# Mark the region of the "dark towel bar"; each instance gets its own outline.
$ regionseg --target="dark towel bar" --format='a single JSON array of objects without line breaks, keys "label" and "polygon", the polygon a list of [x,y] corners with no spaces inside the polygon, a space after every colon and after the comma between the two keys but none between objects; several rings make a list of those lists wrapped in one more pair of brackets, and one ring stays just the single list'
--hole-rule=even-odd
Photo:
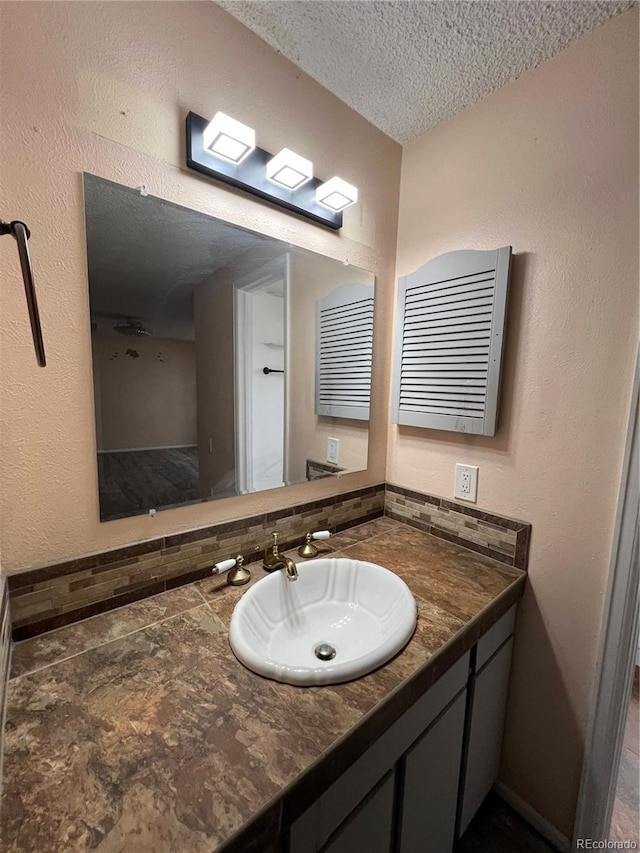
[{"label": "dark towel bar", "polygon": [[21,267],[30,322],[37,363],[41,367],[47,366],[36,294],[28,245],[30,234],[28,227],[22,221],[13,221],[9,223],[0,220],[0,236],[11,234],[16,240]]}]

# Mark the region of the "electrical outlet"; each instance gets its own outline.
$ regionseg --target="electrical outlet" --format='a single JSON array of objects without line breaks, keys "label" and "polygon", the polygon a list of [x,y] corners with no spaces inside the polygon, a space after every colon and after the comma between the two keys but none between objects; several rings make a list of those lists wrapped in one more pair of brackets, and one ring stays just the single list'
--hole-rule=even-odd
[{"label": "electrical outlet", "polygon": [[457,463],[455,467],[454,498],[476,503],[477,495],[478,467]]},{"label": "electrical outlet", "polygon": [[328,437],[327,442],[326,461],[334,464],[338,464],[339,452],[339,440],[336,438]]}]

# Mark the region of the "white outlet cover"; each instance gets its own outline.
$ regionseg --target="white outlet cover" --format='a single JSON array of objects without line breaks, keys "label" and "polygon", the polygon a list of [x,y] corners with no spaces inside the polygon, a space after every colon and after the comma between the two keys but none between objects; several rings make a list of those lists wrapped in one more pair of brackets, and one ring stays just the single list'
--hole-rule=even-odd
[{"label": "white outlet cover", "polygon": [[457,499],[475,503],[477,498],[478,466],[474,466],[457,463],[455,467],[454,494],[454,498]]},{"label": "white outlet cover", "polygon": [[339,441],[337,438],[329,437],[327,439],[327,444],[326,461],[330,463],[338,464],[339,452]]}]

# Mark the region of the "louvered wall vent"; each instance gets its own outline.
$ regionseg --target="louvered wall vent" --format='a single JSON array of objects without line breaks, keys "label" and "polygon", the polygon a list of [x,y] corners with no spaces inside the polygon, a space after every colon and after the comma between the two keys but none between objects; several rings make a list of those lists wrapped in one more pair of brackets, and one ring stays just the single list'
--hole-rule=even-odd
[{"label": "louvered wall vent", "polygon": [[501,362],[511,255],[511,246],[493,251],[457,251],[439,256],[399,281],[398,307],[395,344],[394,399],[394,422],[399,424],[493,436],[496,431]]},{"label": "louvered wall vent", "polygon": [[339,287],[326,297],[316,303],[316,414],[363,420],[369,420],[372,353],[374,290],[372,285],[350,284]]}]

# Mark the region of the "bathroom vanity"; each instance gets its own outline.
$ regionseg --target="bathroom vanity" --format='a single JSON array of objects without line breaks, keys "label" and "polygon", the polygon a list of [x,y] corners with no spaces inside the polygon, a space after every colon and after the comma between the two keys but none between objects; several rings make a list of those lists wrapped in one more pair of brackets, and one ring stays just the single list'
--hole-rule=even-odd
[{"label": "bathroom vanity", "polygon": [[289,853],[339,853],[364,849],[371,853],[416,853],[443,853],[452,849],[455,838],[464,831],[497,777],[500,756],[515,614],[515,605],[391,726],[291,826],[289,832]]},{"label": "bathroom vanity", "polygon": [[[404,650],[379,669],[351,683],[302,688],[267,680],[242,667],[230,650],[227,633],[232,611],[247,587],[231,588],[219,576],[198,582],[96,618],[47,635],[17,645],[14,656],[14,679],[9,683],[2,824],[2,840],[11,851],[119,851],[134,843],[139,850],[235,853],[307,853],[448,851],[490,788],[498,770],[516,603],[524,591],[525,573],[386,517],[342,532],[324,544],[325,554],[378,563],[400,575],[414,594],[419,612],[416,631]],[[252,563],[253,584],[261,582],[262,568]],[[79,634],[92,630],[84,647]]]}]

